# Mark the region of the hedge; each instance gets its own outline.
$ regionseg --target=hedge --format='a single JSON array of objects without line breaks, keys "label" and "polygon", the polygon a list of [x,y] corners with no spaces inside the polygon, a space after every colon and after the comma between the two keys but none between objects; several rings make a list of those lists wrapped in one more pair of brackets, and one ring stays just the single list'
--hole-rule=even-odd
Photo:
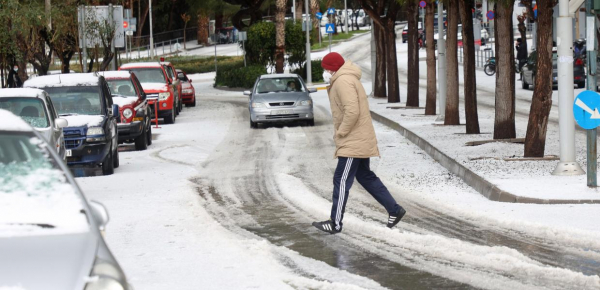
[{"label": "hedge", "polygon": [[[311,71],[312,81],[315,82],[321,82],[324,80],[323,79],[322,75],[324,70],[321,66],[321,60],[312,60],[311,63]],[[306,71],[305,64],[301,64],[303,65],[299,68],[294,70],[291,72],[300,75],[305,81],[306,79]]]},{"label": "hedge", "polygon": [[257,78],[262,75],[267,73],[266,67],[261,65],[256,65],[244,67],[243,63],[243,62],[234,63],[223,65],[218,67],[218,69],[215,80],[215,87],[220,86],[232,88],[252,88]]}]

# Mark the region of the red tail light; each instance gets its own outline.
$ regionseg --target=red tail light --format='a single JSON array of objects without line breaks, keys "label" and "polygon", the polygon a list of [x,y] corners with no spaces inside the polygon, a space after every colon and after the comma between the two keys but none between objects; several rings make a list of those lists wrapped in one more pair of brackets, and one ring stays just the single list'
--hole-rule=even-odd
[{"label": "red tail light", "polygon": [[582,59],[581,58],[578,58],[577,60],[576,58],[575,65],[584,65],[584,63]]}]

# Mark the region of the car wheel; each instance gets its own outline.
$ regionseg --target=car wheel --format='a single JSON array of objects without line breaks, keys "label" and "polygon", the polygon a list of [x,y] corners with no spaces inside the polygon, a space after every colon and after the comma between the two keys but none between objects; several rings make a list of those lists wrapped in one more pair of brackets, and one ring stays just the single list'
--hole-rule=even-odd
[{"label": "car wheel", "polygon": [[191,106],[194,107],[196,107],[196,98],[194,95],[193,100],[193,102]]},{"label": "car wheel", "polygon": [[113,165],[114,163],[113,167],[115,168],[118,168],[120,166],[120,162],[119,155],[118,146],[113,155]]},{"label": "car wheel", "polygon": [[522,89],[529,89],[529,84],[527,83],[525,78],[523,74],[521,74],[522,85]]},{"label": "car wheel", "polygon": [[164,118],[165,124],[173,124],[175,120],[175,110],[176,110],[174,106],[171,111],[171,114],[168,116]]},{"label": "car wheel", "polygon": [[314,120],[315,119],[311,119],[307,121],[307,125],[312,127],[313,126],[315,125]]},{"label": "car wheel", "polygon": [[147,142],[148,141],[147,134],[148,134],[147,130],[144,129],[142,134],[139,135],[135,140],[135,148],[137,151],[146,150],[148,145]]},{"label": "car wheel", "polygon": [[112,175],[114,172],[114,164],[112,156],[112,148],[109,152],[109,153],[106,158],[102,164],[102,169],[103,175]]},{"label": "car wheel", "polygon": [[152,144],[152,128],[151,123],[148,129],[147,140],[147,144],[150,145]]},{"label": "car wheel", "polygon": [[250,128],[257,128],[257,123],[252,121],[250,118]]}]

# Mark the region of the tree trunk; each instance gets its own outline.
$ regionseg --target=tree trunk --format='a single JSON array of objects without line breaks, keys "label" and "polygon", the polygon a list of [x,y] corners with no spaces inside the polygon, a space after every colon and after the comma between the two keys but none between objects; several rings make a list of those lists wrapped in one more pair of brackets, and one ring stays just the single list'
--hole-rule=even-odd
[{"label": "tree trunk", "polygon": [[513,43],[514,41],[512,16],[513,14],[513,7],[512,3],[508,5],[500,3],[495,3],[495,32],[496,70],[495,107],[494,132],[493,139],[501,139],[516,138],[515,119],[515,78],[514,55]]},{"label": "tree trunk", "polygon": [[459,86],[457,48],[458,14],[458,0],[449,0],[447,11],[447,21],[448,23],[446,45],[447,73],[447,92],[444,125],[460,125],[459,112]]},{"label": "tree trunk", "polygon": [[406,106],[419,107],[419,58],[418,35],[418,10],[419,12],[418,2],[412,0],[407,2],[406,1],[406,6],[408,21],[408,32],[407,36],[408,48],[408,61],[407,84],[407,99]]},{"label": "tree trunk", "polygon": [[[304,0],[296,0],[295,12],[296,20],[301,20],[303,21],[302,17],[304,6]],[[305,0],[307,1],[309,0]]]},{"label": "tree trunk", "polygon": [[472,10],[474,6],[473,0],[459,0],[459,7],[462,26],[463,49],[464,88],[464,99],[466,123],[466,134],[479,134],[480,130],[478,121],[477,104],[476,95],[477,97],[476,86],[475,63],[475,53]]},{"label": "tree trunk", "polygon": [[426,59],[427,67],[427,85],[426,100],[425,115],[436,115],[436,99],[437,91],[436,68],[435,46],[434,41],[434,20],[435,2],[429,0],[426,7],[425,21],[426,41],[427,45],[426,49],[427,55]]},{"label": "tree trunk", "polygon": [[[387,76],[388,94],[388,103],[399,103],[400,101],[399,81],[398,74],[397,58],[395,32],[395,17],[389,17],[392,15],[388,15],[385,22],[386,26],[385,36],[386,48]],[[390,9],[394,15],[396,10],[397,9]],[[397,2],[394,1],[391,5],[395,5],[398,6]]]},{"label": "tree trunk", "polygon": [[285,20],[286,0],[276,0],[276,13],[275,17],[276,35],[276,40],[275,61],[275,65],[276,73],[284,73],[284,64],[285,42]]},{"label": "tree trunk", "polygon": [[[310,7],[311,12],[310,13],[313,24],[313,28],[312,37],[313,43],[317,41],[320,33],[320,20],[318,19],[314,16],[319,10],[319,0],[310,0]],[[323,16],[323,17],[327,17],[325,12]]]},{"label": "tree trunk", "polygon": [[552,102],[552,74],[553,70],[552,57],[552,30],[553,0],[537,0],[538,16],[537,21],[538,25],[537,38],[537,72],[535,76],[534,87],[525,143],[524,152],[524,157],[543,157],[545,148],[547,125]]},{"label": "tree trunk", "polygon": [[198,44],[208,45],[209,27],[209,17],[202,12],[201,11],[198,15]]},{"label": "tree trunk", "polygon": [[377,25],[373,25],[376,47],[376,63],[375,80],[374,97],[383,98],[387,98],[386,79],[387,64],[386,61],[386,55],[385,36],[382,28]]}]

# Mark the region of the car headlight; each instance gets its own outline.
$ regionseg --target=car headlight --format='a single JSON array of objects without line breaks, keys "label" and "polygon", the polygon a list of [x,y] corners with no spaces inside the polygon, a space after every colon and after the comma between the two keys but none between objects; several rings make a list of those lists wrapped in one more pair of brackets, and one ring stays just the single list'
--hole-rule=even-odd
[{"label": "car headlight", "polygon": [[166,99],[170,97],[170,93],[168,92],[162,92],[164,93],[159,93],[159,101],[163,101],[168,100]]},{"label": "car headlight", "polygon": [[126,282],[125,277],[121,270],[113,264],[98,258],[97,257],[94,265],[86,284],[85,290],[123,290],[128,289]]},{"label": "car headlight", "polygon": [[252,102],[252,107],[255,108],[262,108],[266,107],[264,103],[258,103]]},{"label": "car headlight", "polygon": [[184,94],[192,94],[193,92],[193,90],[191,89],[183,89],[182,92]]},{"label": "car headlight", "polygon": [[123,110],[123,117],[125,117],[127,119],[131,118],[133,115],[133,113],[131,109],[129,108],[125,108],[127,109]]},{"label": "car headlight", "polygon": [[99,127],[90,127],[89,129],[88,127],[87,134],[88,136],[93,135],[104,135],[104,131],[103,128]]},{"label": "car headlight", "polygon": [[312,105],[312,100],[301,100],[303,101],[299,101],[297,104],[297,106],[308,106]]}]

